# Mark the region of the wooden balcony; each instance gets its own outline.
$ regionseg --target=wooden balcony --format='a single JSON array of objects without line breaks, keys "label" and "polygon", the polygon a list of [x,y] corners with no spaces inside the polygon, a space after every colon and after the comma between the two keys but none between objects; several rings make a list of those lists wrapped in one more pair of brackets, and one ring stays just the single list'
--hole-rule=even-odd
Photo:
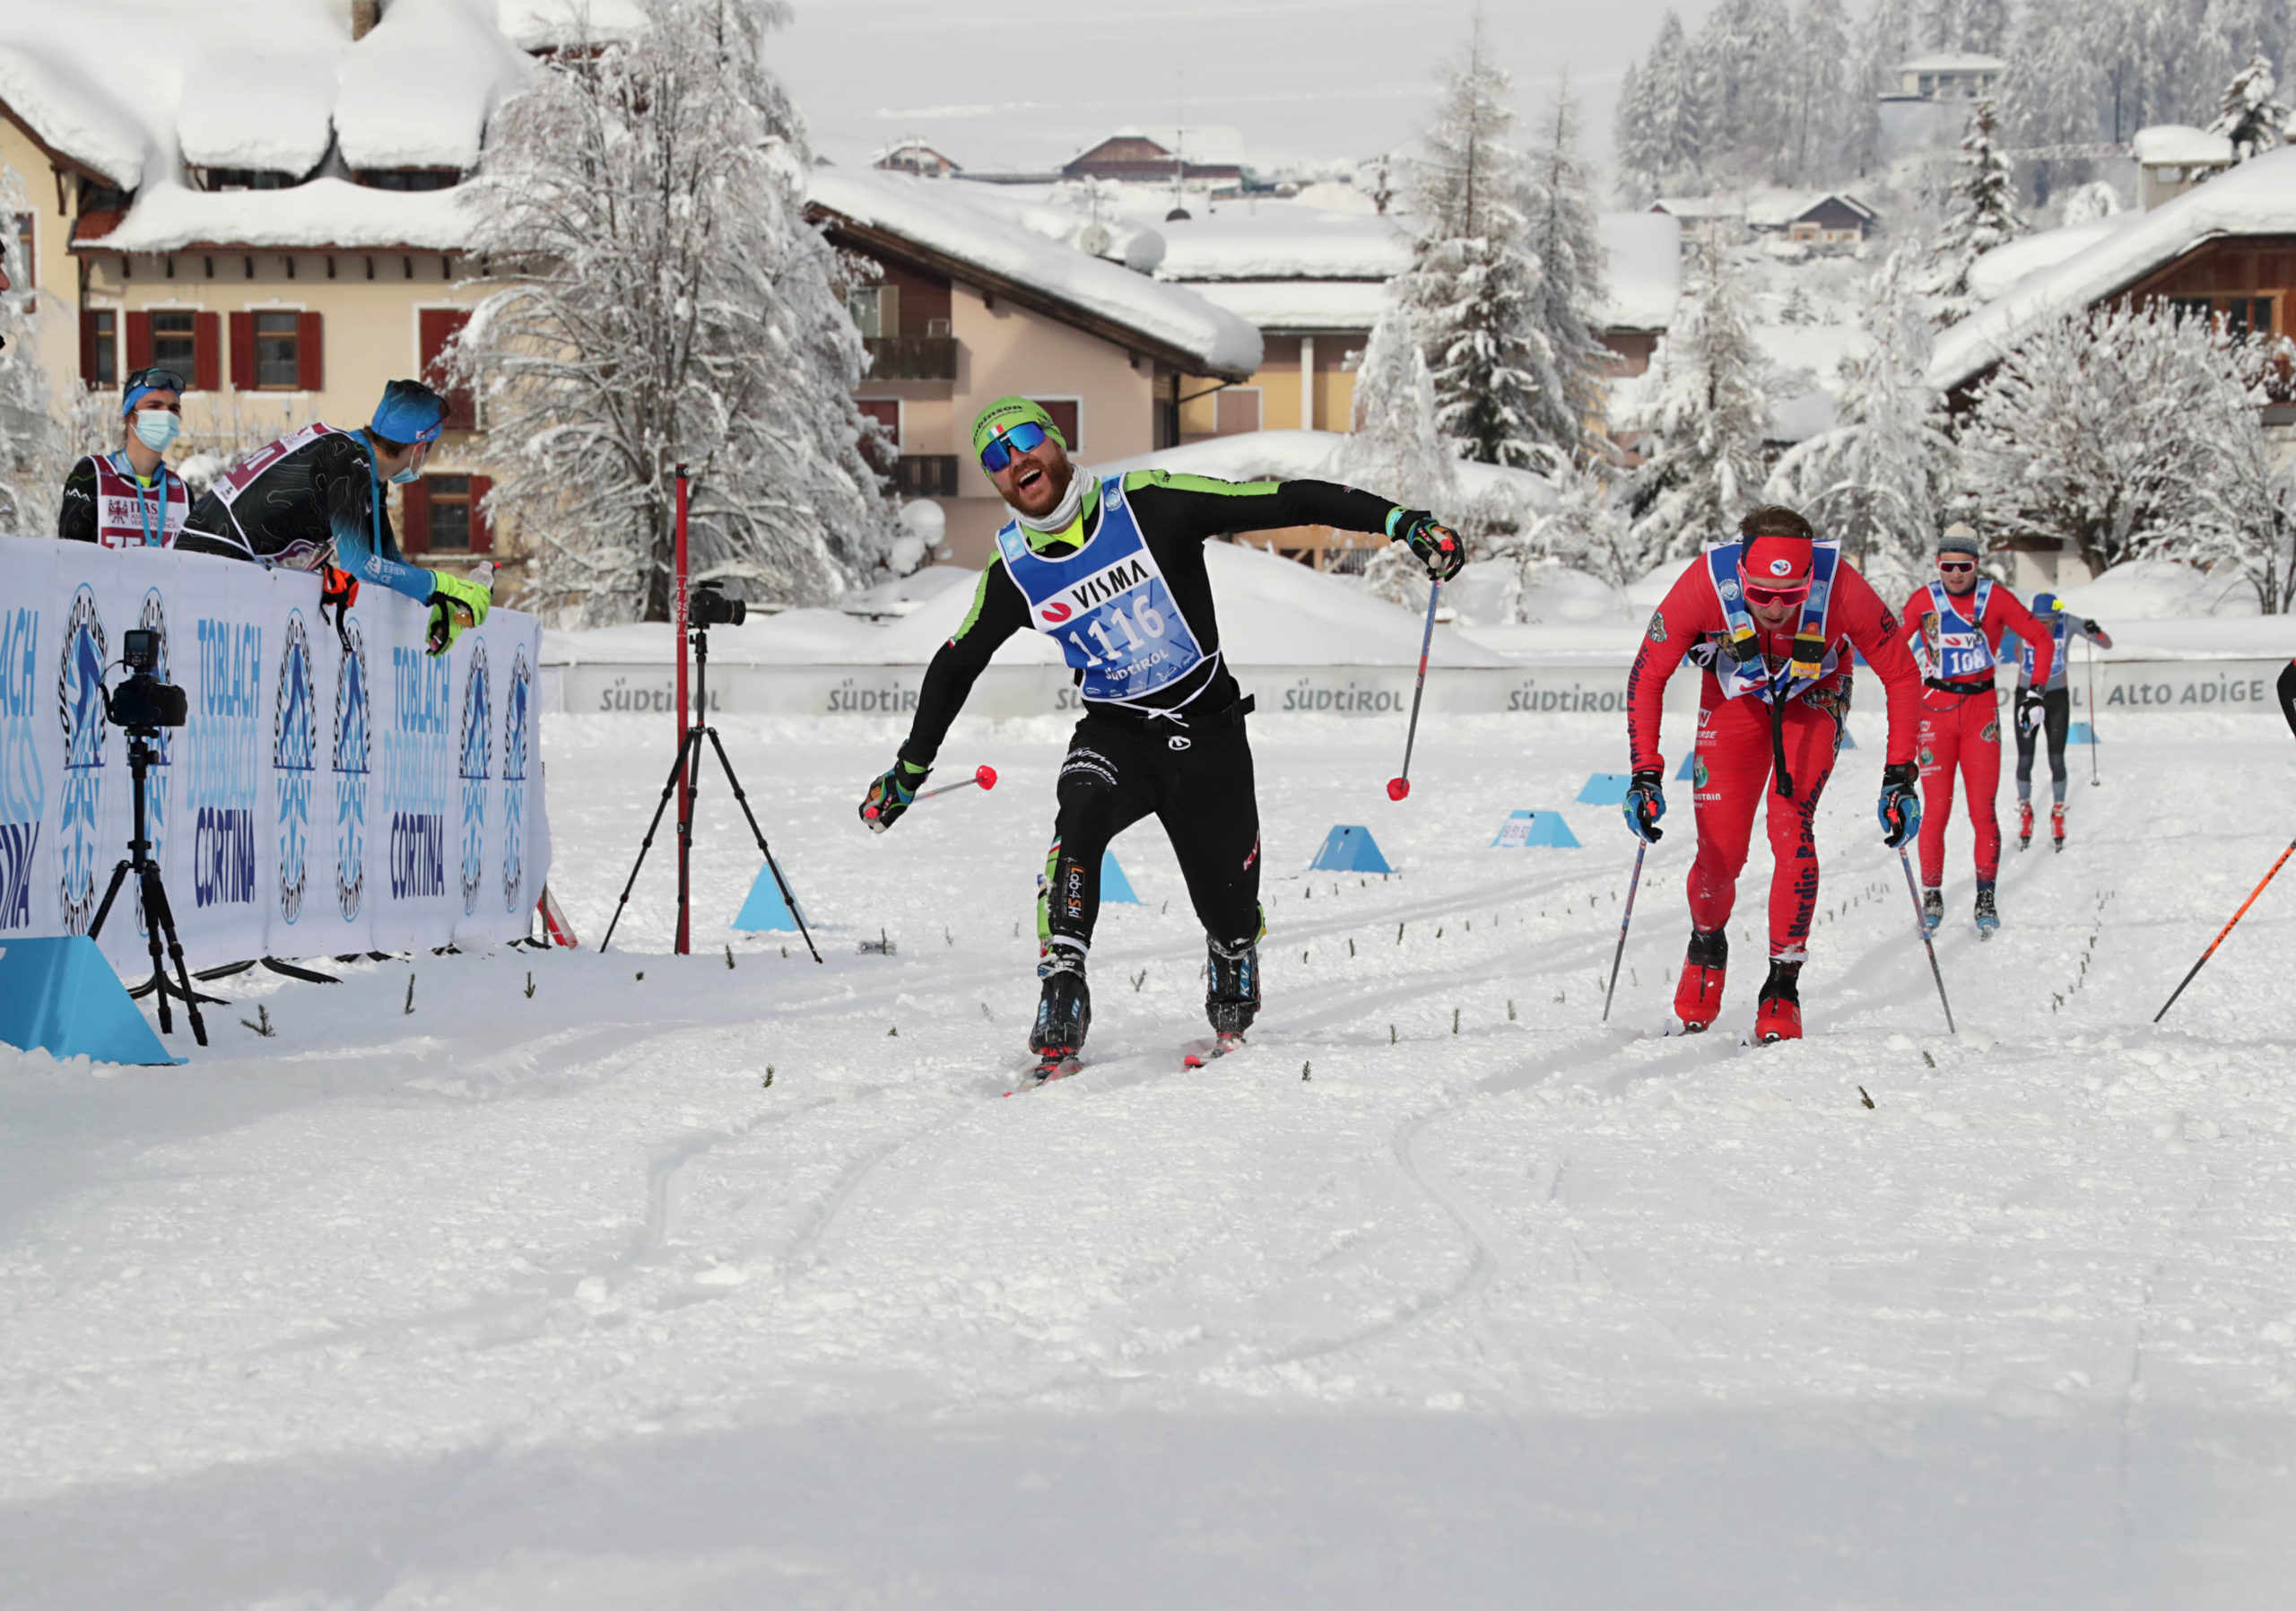
[{"label": "wooden balcony", "polygon": [[920,337],[864,337],[864,344],[871,358],[870,379],[877,380],[952,380],[956,378],[957,341],[952,336],[927,336]]},{"label": "wooden balcony", "polygon": [[958,460],[955,455],[904,455],[893,463],[888,471],[895,494],[903,498],[936,497],[954,497],[958,495]]}]

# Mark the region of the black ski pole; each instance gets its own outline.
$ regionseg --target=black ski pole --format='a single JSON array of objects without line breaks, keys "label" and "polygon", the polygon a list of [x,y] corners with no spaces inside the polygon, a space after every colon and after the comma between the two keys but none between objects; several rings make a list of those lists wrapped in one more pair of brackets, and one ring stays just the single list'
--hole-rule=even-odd
[{"label": "black ski pole", "polygon": [[1387,792],[1391,800],[1400,801],[1408,796],[1410,789],[1408,774],[1425,682],[1440,585],[1439,579],[1431,579],[1431,592],[1422,639],[1413,699],[1407,731],[1406,745],[1401,774],[1388,782]]},{"label": "black ski pole", "polygon": [[1907,852],[1901,844],[1899,851],[1917,921],[1917,928],[1923,941],[1951,1034],[1957,1035],[1932,936],[1924,920],[1918,892]]},{"label": "black ski pole", "polygon": [[1621,931],[1613,960],[1613,966],[1605,994],[1602,1021],[1606,1023],[1615,988],[1616,980],[1622,961],[1622,955],[1648,846],[1648,840],[1639,840],[1630,886],[1622,919]]},{"label": "black ski pole", "polygon": [[2092,769],[2092,788],[2101,786],[2099,772],[2099,738],[2095,718],[2096,706],[2093,642],[2083,635],[2084,662],[2087,669],[2090,744]]},{"label": "black ski pole", "polygon": [[2296,851],[2296,842],[2292,842],[2282,854],[2248,897],[2216,936],[2177,988],[2152,1021],[2157,1024],[2179,997],[2281,868]]}]

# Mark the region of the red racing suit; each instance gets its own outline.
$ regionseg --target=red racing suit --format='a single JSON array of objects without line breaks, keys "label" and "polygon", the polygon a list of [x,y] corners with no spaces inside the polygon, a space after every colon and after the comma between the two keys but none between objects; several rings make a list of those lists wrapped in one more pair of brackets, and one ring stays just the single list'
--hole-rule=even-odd
[{"label": "red racing suit", "polygon": [[1984,885],[1996,879],[2002,843],[1995,805],[2001,770],[2001,725],[1995,676],[2005,633],[2013,632],[2033,648],[2033,686],[2047,686],[2056,651],[2054,637],[2006,588],[1984,580],[1971,593],[1955,597],[1927,583],[1914,590],[1905,607],[1906,633],[1924,675],[1918,753],[1923,796],[1919,853],[1923,886],[1935,889],[1943,883],[1945,832],[1952,814],[1954,772],[1960,771],[1973,830],[1976,879]]},{"label": "red racing suit", "polygon": [[[1692,562],[1654,614],[1631,673],[1628,697],[1631,766],[1638,771],[1665,767],[1658,745],[1665,687],[1683,660],[1696,649],[1704,670],[1693,767],[1697,851],[1687,881],[1692,925],[1700,931],[1722,928],[1734,909],[1736,882],[1746,858],[1756,805],[1769,793],[1767,826],[1775,862],[1769,905],[1770,955],[1795,962],[1805,959],[1819,884],[1813,814],[1831,768],[1852,694],[1852,645],[1883,682],[1888,710],[1887,764],[1912,761],[1921,684],[1897,622],[1868,582],[1846,560],[1838,564],[1824,619],[1827,649],[1839,666],[1784,701],[1779,740],[1795,788],[1791,797],[1769,788],[1773,762],[1771,702],[1761,695],[1728,696],[1713,666],[1727,622],[1704,556]],[[1794,650],[1795,625],[1761,632],[1766,666],[1781,670]]]}]

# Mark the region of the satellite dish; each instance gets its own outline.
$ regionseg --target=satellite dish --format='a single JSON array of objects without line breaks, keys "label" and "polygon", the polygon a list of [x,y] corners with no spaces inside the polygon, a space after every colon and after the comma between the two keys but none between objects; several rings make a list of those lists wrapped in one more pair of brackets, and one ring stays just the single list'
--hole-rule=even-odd
[{"label": "satellite dish", "polygon": [[1107,255],[1113,243],[1112,234],[1103,223],[1093,222],[1086,224],[1078,235],[1076,243],[1080,249],[1096,257]]},{"label": "satellite dish", "polygon": [[1166,214],[1165,222],[1175,222],[1190,221],[1192,216],[1184,207],[1175,206]]}]

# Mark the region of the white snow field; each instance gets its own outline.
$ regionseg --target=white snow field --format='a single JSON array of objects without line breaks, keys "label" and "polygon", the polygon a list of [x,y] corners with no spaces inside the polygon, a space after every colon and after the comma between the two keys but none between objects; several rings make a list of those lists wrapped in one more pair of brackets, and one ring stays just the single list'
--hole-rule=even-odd
[{"label": "white snow field", "polygon": [[[1201,1032],[1200,938],[1152,822],[1116,847],[1144,901],[1103,918],[1088,1068],[1008,1102],[1035,994],[1031,911],[1065,729],[1052,719],[959,725],[939,779],[992,763],[1000,786],[931,801],[880,839],[853,812],[898,733],[871,720],[733,719],[726,742],[818,929],[827,963],[726,928],[757,864],[718,779],[706,787],[695,955],[670,957],[666,833],[611,954],[594,950],[669,760],[663,718],[554,716],[544,727],[560,892],[587,948],[355,964],[333,988],[240,976],[188,1067],[126,1070],[0,1053],[0,1606],[30,1607],[2271,1607],[2296,1579],[2296,1139],[2288,971],[2296,876],[2270,889],[2161,1029],[2147,1020],[2288,836],[2289,735],[2256,716],[2109,724],[2101,788],[2077,748],[2071,848],[2006,854],[1998,940],[1974,939],[1966,828],[1956,826],[1942,957],[1961,1034],[1945,1033],[1897,863],[1874,832],[1880,716],[1865,710],[1821,813],[1825,881],[1798,1046],[1659,1035],[1686,932],[1687,785],[1650,859],[1611,1025],[1597,1022],[1632,849],[1612,808],[1571,804],[1587,772],[1624,763],[1615,718],[1431,720],[1406,804],[1385,799],[1402,724],[1295,717],[1255,727],[1269,877],[1266,1011],[1245,1051],[1187,1073],[1178,1049]],[[1742,890],[1726,1031],[1751,1020],[1769,859],[1758,849]],[[1301,873],[1332,823],[1370,824],[1396,877]],[[1512,806],[1561,806],[1584,849],[1490,849]]]}]

